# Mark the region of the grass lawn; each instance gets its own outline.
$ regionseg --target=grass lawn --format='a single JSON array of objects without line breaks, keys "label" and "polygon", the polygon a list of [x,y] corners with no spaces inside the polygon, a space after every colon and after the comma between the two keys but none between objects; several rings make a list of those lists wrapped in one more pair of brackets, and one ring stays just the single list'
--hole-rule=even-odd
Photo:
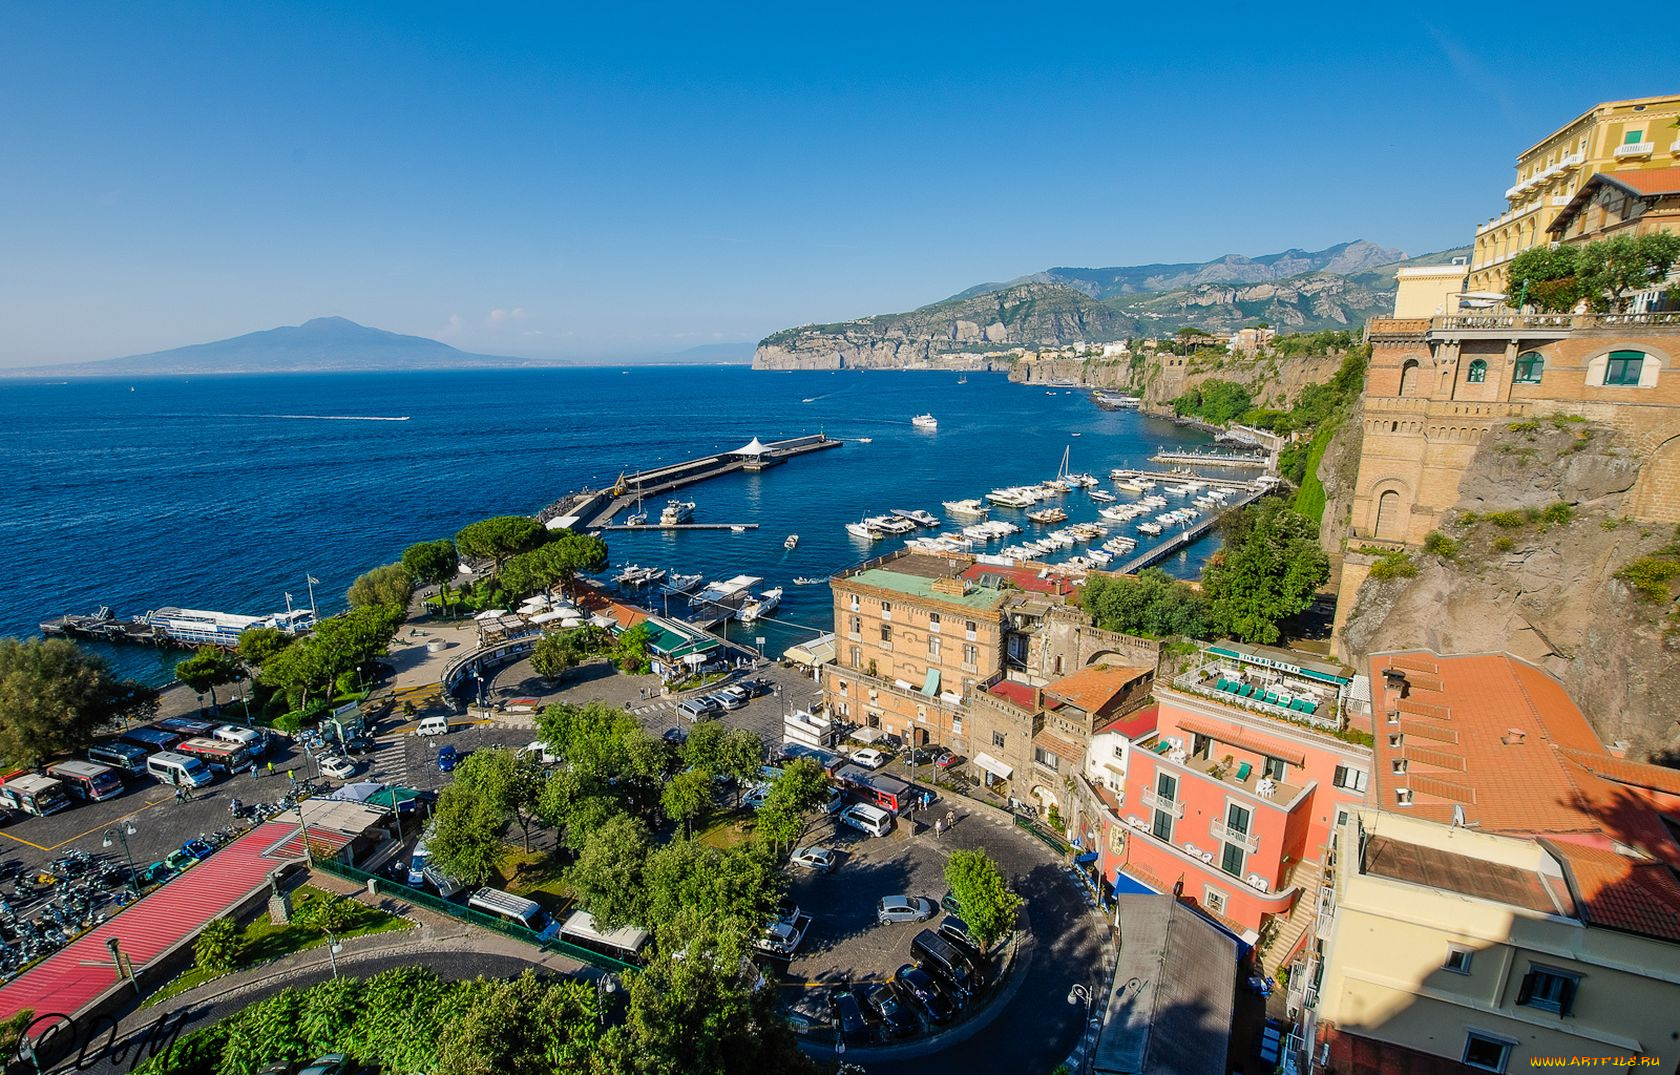
[{"label": "grass lawn", "polygon": [[[277,925],[264,913],[245,925],[240,934],[239,954],[234,967],[235,972],[252,968],[290,954],[325,944],[325,936],[296,923]],[[357,904],[358,911],[349,928],[335,936],[340,940],[364,935],[411,928],[413,924],[407,920],[364,905]],[[141,1007],[147,1007],[209,981],[215,976],[195,966],[173,979],[144,1000]],[[294,916],[312,901],[330,895],[323,890],[304,884],[290,893]]]},{"label": "grass lawn", "polygon": [[704,845],[720,849],[725,849],[745,842],[751,838],[752,828],[748,817],[739,813],[726,813],[712,820],[707,827],[696,832],[692,838]]},{"label": "grass lawn", "polygon": [[558,917],[570,907],[575,897],[563,878],[563,867],[556,857],[538,851],[526,852],[518,848],[511,848],[497,866],[498,880],[496,886],[514,894],[526,897],[536,902],[552,915]]}]

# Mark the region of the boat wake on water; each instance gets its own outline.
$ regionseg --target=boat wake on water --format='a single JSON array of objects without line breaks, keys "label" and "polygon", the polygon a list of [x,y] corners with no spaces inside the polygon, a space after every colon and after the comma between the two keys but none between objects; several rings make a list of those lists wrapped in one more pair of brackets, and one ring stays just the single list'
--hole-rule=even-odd
[{"label": "boat wake on water", "polygon": [[217,417],[298,420],[345,421],[396,422],[405,422],[410,420],[410,416],[377,416],[335,415],[285,414],[227,414],[215,416]]}]

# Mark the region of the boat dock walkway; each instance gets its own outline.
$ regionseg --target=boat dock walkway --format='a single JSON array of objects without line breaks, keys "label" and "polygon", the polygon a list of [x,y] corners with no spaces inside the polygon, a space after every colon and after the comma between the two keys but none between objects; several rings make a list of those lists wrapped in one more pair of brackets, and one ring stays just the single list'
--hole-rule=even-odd
[{"label": "boat dock walkway", "polygon": [[1149,457],[1152,462],[1181,463],[1205,466],[1236,467],[1246,467],[1269,469],[1272,459],[1270,455],[1261,453],[1213,452],[1168,450],[1158,450]]},{"label": "boat dock walkway", "polygon": [[1204,485],[1249,492],[1254,483],[1254,479],[1247,479],[1214,477],[1183,471],[1157,471],[1138,469],[1115,468],[1110,475],[1116,478],[1141,478],[1159,483],[1172,484],[1182,484],[1188,481],[1198,482]]},{"label": "boat dock walkway", "polygon": [[[612,526],[614,517],[626,506],[648,497],[656,497],[736,471],[756,472],[779,465],[797,456],[842,446],[843,441],[818,434],[765,443],[755,440],[740,450],[718,453],[622,476],[612,488],[597,491],[585,490],[564,496],[539,512],[535,518],[552,529],[593,530]],[[717,528],[706,524],[688,524],[695,528]]]},{"label": "boat dock walkway", "polygon": [[759,528],[759,523],[689,523],[671,524],[650,523],[646,524],[613,524],[605,525],[599,528],[606,531],[653,531],[732,530],[755,530]]},{"label": "boat dock walkway", "polygon": [[1120,565],[1105,570],[1118,574],[1132,574],[1161,561],[1201,539],[1209,533],[1228,512],[1247,505],[1265,494],[1249,488],[1244,494],[1214,514],[1198,521],[1192,526],[1172,535],[1169,539]]}]

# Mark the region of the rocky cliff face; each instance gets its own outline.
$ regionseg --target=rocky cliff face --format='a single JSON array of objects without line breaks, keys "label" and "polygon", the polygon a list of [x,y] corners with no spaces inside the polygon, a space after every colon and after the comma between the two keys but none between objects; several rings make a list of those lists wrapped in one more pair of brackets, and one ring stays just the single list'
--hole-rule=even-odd
[{"label": "rocky cliff face", "polygon": [[1351,526],[1351,510],[1359,466],[1362,434],[1363,400],[1362,395],[1347,416],[1333,433],[1316,469],[1316,474],[1325,491],[1325,505],[1320,521],[1320,543],[1330,558],[1333,579],[1337,577]]},{"label": "rocky cliff face", "polygon": [[[1680,642],[1669,628],[1668,607],[1643,602],[1613,575],[1628,562],[1670,542],[1670,528],[1637,524],[1624,518],[1627,496],[1638,476],[1641,460],[1615,441],[1610,429],[1562,421],[1514,424],[1493,434],[1479,450],[1448,533],[1459,545],[1450,555],[1418,555],[1416,577],[1365,583],[1345,628],[1344,643],[1361,661],[1372,652],[1422,645],[1444,652],[1507,651],[1546,667],[1561,679],[1607,743],[1628,743],[1630,756],[1643,758],[1680,749],[1680,730],[1672,700],[1680,694]],[[1529,517],[1559,502],[1573,506],[1569,521]]]}]

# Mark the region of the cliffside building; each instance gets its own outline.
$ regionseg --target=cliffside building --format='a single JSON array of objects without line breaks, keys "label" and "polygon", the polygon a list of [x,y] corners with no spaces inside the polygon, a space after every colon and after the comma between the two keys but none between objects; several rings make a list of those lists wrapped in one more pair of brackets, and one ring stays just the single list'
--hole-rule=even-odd
[{"label": "cliffside building", "polygon": [[[1673,814],[1680,777],[1672,771],[1608,755],[1560,684],[1536,667],[1503,655],[1441,657],[1427,651],[1377,655],[1371,663],[1377,758],[1369,807],[1348,811],[1333,838],[1314,945],[1290,978],[1290,1007],[1302,1013],[1295,1045],[1302,1072],[1516,1072],[1552,1057],[1650,1057],[1671,1066],[1680,1024],[1680,849],[1658,812]],[[1638,1071],[1637,1061],[1608,1065]]]},{"label": "cliffside building", "polygon": [[1505,192],[1507,210],[1477,229],[1467,285],[1472,292],[1503,292],[1506,287],[1506,266],[1519,252],[1551,242],[1550,229],[1559,214],[1595,174],[1661,169],[1680,162],[1680,96],[1667,95],[1599,104],[1523,151],[1516,160],[1516,183]]}]

